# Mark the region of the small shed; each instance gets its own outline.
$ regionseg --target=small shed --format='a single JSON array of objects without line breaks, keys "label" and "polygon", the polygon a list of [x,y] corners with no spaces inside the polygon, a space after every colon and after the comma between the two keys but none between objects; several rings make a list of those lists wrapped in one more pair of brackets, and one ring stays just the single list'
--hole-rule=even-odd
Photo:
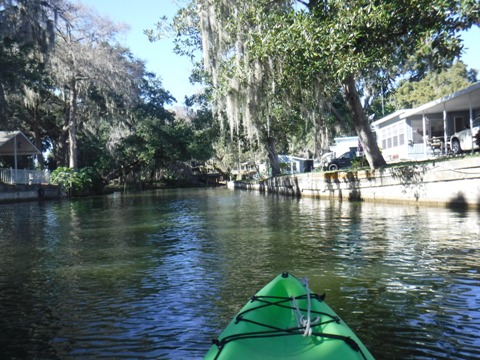
[{"label": "small shed", "polygon": [[287,174],[295,174],[307,172],[311,172],[313,168],[313,160],[298,157],[289,155],[278,155],[278,160],[280,164],[283,164],[284,169]]}]

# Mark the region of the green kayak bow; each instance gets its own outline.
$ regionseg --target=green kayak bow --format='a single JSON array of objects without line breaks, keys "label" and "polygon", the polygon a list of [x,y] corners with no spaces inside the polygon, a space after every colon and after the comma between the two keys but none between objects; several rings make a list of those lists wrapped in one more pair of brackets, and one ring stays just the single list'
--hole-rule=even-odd
[{"label": "green kayak bow", "polygon": [[282,273],[260,290],[240,311],[216,340],[206,355],[205,360],[222,359],[306,359],[334,359],[338,360],[359,359],[373,359],[373,357],[355,334],[324,301],[325,295],[317,295],[309,290],[307,281],[302,281],[288,273]]}]

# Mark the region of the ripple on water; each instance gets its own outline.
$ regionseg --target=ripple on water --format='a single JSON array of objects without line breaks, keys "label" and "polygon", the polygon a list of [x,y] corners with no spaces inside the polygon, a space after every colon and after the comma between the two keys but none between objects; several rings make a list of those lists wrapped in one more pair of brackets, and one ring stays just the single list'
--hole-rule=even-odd
[{"label": "ripple on water", "polygon": [[475,211],[458,217],[446,210],[372,204],[356,204],[263,196],[254,193],[205,190],[166,191],[91,199],[65,203],[23,204],[6,209],[0,205],[0,328],[0,354],[2,358],[154,358],[168,359],[201,358],[218,334],[250,296],[281,271],[287,270],[300,277],[308,276],[312,290],[327,293],[327,302],[357,333],[378,359],[480,359],[480,286],[478,258],[479,216]]}]

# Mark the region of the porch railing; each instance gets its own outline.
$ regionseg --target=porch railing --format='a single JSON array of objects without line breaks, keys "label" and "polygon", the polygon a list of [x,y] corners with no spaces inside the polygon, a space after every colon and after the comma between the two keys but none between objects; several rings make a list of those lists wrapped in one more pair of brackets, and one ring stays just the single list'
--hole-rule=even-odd
[{"label": "porch railing", "polygon": [[18,169],[11,169],[0,169],[0,182],[8,184],[50,184],[50,173],[47,171],[34,170]]}]

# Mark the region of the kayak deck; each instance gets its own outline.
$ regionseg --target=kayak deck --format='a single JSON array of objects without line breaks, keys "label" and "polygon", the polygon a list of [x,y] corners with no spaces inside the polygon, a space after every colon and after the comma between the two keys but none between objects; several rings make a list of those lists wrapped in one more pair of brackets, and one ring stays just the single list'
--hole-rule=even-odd
[{"label": "kayak deck", "polygon": [[282,273],[263,288],[245,305],[216,340],[206,355],[205,359],[334,359],[373,359],[373,357],[353,332],[324,301],[325,295],[317,295],[309,290],[308,286],[292,275],[287,273]]}]

